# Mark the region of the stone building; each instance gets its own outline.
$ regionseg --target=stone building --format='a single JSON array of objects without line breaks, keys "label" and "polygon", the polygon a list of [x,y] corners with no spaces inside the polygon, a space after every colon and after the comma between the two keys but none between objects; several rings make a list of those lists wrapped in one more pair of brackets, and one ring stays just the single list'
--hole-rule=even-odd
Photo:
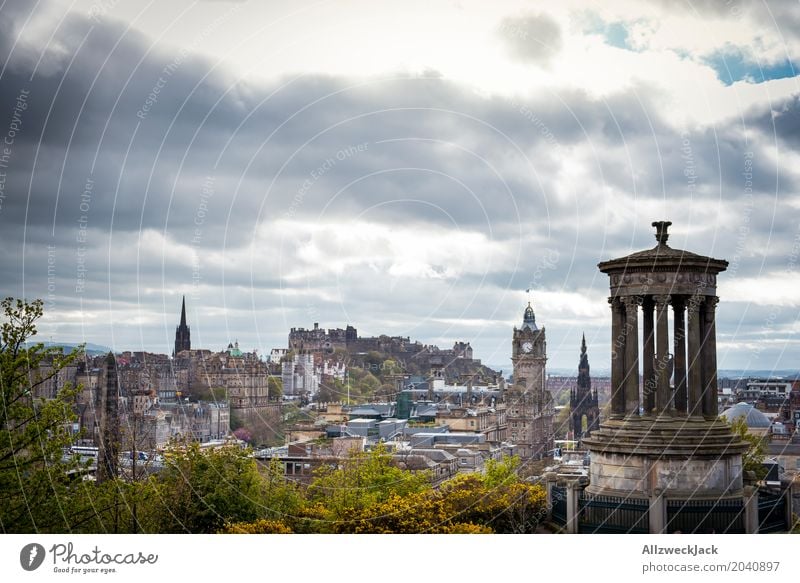
[{"label": "stone building", "polygon": [[316,370],[314,354],[310,353],[304,353],[300,354],[295,354],[291,360],[285,360],[281,366],[283,389],[285,396],[296,396],[305,395],[310,397],[317,393],[319,388],[320,378]]},{"label": "stone building", "polygon": [[516,445],[515,451],[522,460],[539,460],[550,456],[553,449],[553,426],[554,410],[552,397],[546,387],[546,341],[545,328],[538,329],[533,308],[529,303],[524,312],[521,328],[514,328],[512,346],[513,382],[505,394],[507,433],[510,442]]},{"label": "stone building", "polygon": [[[599,428],[600,414],[597,391],[592,390],[590,373],[585,336],[584,334],[582,339],[580,360],[578,370],[578,375],[575,387],[571,390],[570,401],[570,412],[573,438],[579,441]],[[584,418],[586,428],[584,431]]]},{"label": "stone building", "polygon": [[288,341],[289,350],[311,352],[332,352],[337,348],[346,349],[349,344],[354,342],[358,339],[357,330],[353,327],[349,325],[344,329],[339,328],[326,330],[319,327],[319,323],[314,323],[313,329],[307,330],[304,328],[291,328]]},{"label": "stone building", "polygon": [[49,399],[55,398],[60,391],[70,384],[74,385],[75,378],[77,374],[78,368],[78,364],[65,366],[54,372],[53,363],[52,358],[43,359],[36,370],[31,370],[29,376],[29,381],[33,389],[34,396],[38,398]]}]

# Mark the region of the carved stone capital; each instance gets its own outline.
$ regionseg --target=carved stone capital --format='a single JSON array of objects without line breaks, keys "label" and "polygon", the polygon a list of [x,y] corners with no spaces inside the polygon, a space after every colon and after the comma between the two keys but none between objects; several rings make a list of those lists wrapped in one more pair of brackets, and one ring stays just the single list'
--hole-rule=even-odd
[{"label": "carved stone capital", "polygon": [[662,309],[660,308],[665,308],[670,304],[672,300],[671,296],[667,294],[661,295],[653,295],[652,298],[655,303],[657,308]]},{"label": "carved stone capital", "polygon": [[625,309],[628,313],[633,313],[635,314],[638,309],[638,307],[642,304],[642,300],[641,296],[625,296],[621,298],[622,304],[623,304]]},{"label": "carved stone capital", "polygon": [[705,308],[705,320],[709,323],[714,321],[715,317],[715,311],[716,307],[719,302],[719,298],[716,296],[707,296],[704,304]]}]

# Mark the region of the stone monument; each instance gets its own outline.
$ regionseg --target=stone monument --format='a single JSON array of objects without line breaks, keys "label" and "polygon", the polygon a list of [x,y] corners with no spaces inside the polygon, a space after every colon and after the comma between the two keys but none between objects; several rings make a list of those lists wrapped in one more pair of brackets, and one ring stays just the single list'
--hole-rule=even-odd
[{"label": "stone monument", "polygon": [[[610,303],[612,315],[612,394],[610,416],[583,441],[591,456],[589,494],[634,498],[666,497],[671,500],[743,498],[742,453],[748,448],[718,416],[715,312],[718,301],[716,294],[717,275],[727,269],[727,261],[702,256],[667,246],[669,221],[655,222],[657,244],[654,248],[600,263],[598,268],[610,278]],[[670,336],[670,309],[673,328]]]}]

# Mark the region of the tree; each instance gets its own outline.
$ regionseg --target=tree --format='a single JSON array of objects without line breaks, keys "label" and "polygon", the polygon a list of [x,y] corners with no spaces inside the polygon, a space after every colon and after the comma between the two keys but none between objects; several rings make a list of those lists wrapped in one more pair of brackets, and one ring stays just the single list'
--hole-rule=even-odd
[{"label": "tree", "polygon": [[494,532],[488,527],[466,522],[460,522],[458,518],[450,516],[447,501],[436,491],[429,489],[403,496],[393,494],[388,500],[365,508],[353,516],[352,524],[352,532],[359,533],[392,534],[410,534],[433,533],[441,534],[454,533],[466,534],[471,533],[487,534]]},{"label": "tree", "polygon": [[571,429],[571,410],[569,405],[564,405],[558,412],[554,420],[554,432],[556,438],[565,439]]},{"label": "tree", "polygon": [[243,522],[227,524],[220,532],[220,534],[289,534],[293,531],[281,521],[268,519],[260,519],[252,522]]},{"label": "tree", "polygon": [[[79,469],[77,461],[64,460],[64,450],[72,444],[74,437],[69,431],[76,417],[72,409],[79,388],[67,384],[52,398],[37,397],[37,389],[57,376],[63,368],[76,361],[82,352],[82,347],[65,356],[61,348],[46,348],[40,343],[29,345],[28,340],[36,335],[36,322],[43,314],[43,301],[29,302],[7,298],[1,301],[4,319],[0,339],[0,529],[4,532],[59,532],[69,528],[73,509],[69,503],[71,487],[68,471]],[[47,364],[46,373],[41,372],[42,364]]]},{"label": "tree", "polygon": [[301,513],[304,502],[303,493],[297,483],[286,479],[282,462],[277,459],[271,459],[267,465],[260,468],[263,484],[263,516],[271,520],[280,521],[289,527],[295,524],[298,517]]},{"label": "tree", "polygon": [[251,432],[245,427],[241,427],[233,432],[234,437],[247,443],[251,442],[253,437]]},{"label": "tree", "polygon": [[543,488],[520,480],[518,473],[520,461],[516,456],[504,456],[501,461],[488,460],[485,474],[481,476],[476,474],[462,474],[444,483],[440,489],[440,493],[446,501],[451,521],[486,526],[499,533],[532,533],[547,514],[546,494]]},{"label": "tree", "polygon": [[320,468],[315,478],[308,488],[308,496],[312,511],[310,515],[313,524],[311,528],[323,532],[354,532],[357,521],[357,516],[367,508],[385,502],[394,495],[404,496],[430,489],[429,476],[425,473],[414,473],[395,467],[389,452],[380,444],[375,450],[365,453],[359,452],[353,453],[336,468],[327,466]]},{"label": "tree", "polygon": [[156,492],[155,501],[139,513],[147,531],[166,533],[216,533],[228,523],[253,521],[263,516],[263,481],[258,471],[256,462],[247,451],[232,445],[202,450],[196,442],[175,447],[165,455],[165,469],[152,479]]},{"label": "tree", "polygon": [[731,425],[732,432],[748,444],[748,450],[742,454],[743,471],[753,471],[758,481],[765,478],[768,470],[763,464],[765,456],[766,450],[763,439],[749,432],[747,425],[744,418],[737,418]]},{"label": "tree", "polygon": [[277,376],[270,375],[268,378],[268,395],[269,400],[276,401],[281,401],[283,396],[283,383],[281,378]]}]

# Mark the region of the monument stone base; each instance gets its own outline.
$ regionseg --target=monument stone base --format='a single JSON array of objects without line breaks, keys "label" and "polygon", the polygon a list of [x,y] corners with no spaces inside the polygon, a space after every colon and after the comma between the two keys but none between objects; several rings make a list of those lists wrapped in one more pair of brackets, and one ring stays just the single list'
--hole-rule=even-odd
[{"label": "monument stone base", "polygon": [[587,493],[638,498],[649,498],[657,493],[671,499],[687,499],[741,497],[743,493],[742,454],[747,448],[723,421],[680,418],[665,418],[655,419],[642,417],[637,419],[611,420],[603,423],[600,429],[584,440],[584,444],[590,451],[590,484],[586,489]]}]

